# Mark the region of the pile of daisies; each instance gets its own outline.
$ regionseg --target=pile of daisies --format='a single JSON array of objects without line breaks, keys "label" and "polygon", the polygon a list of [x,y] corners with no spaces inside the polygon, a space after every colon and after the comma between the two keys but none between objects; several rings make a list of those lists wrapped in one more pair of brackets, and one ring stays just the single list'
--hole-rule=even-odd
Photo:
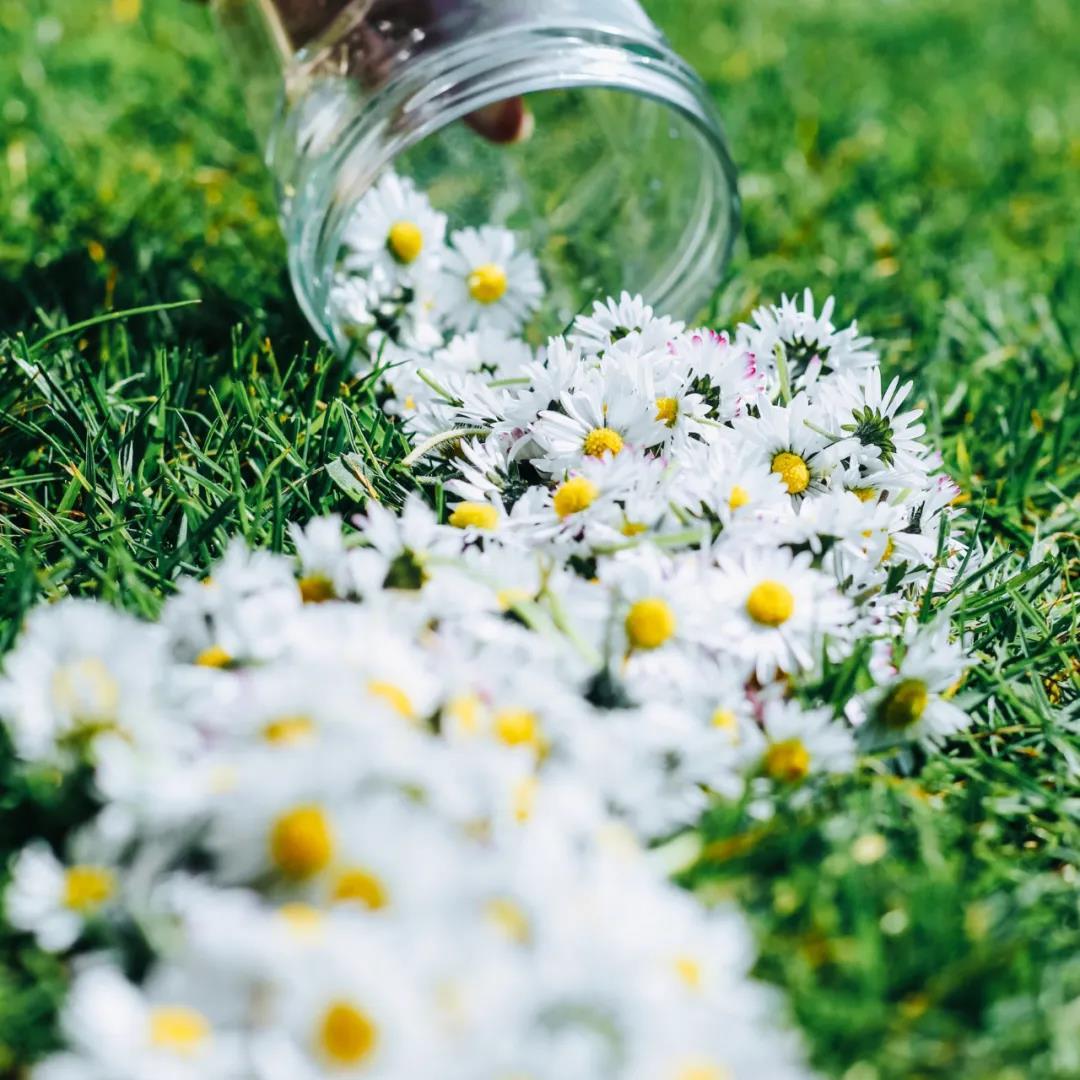
[{"label": "pile of daisies", "polygon": [[413,495],[398,512],[373,502],[348,524],[330,516],[293,529],[294,559],[233,545],[205,581],[183,580],[153,625],[90,601],[66,600],[33,612],[0,680],[0,712],[25,767],[89,776],[95,813],[61,850],[33,842],[15,858],[4,900],[8,921],[73,962],[61,1051],[35,1070],[45,1080],[352,1077],[385,1080],[731,1080],[809,1075],[776,1001],[748,976],[754,950],[736,913],[704,908],[665,880],[674,863],[695,858],[693,824],[719,799],[764,819],[872,754],[901,767],[970,723],[953,699],[970,661],[938,598],[976,556],[906,386],[883,385],[871,343],[804,300],[761,309],[731,336],[682,326],[628,295],[602,304],[537,350],[518,335],[543,296],[537,265],[508,232],[491,228],[454,234],[418,191],[393,176],[368,195],[348,233],[334,304],[415,446],[407,462],[431,499]]}]

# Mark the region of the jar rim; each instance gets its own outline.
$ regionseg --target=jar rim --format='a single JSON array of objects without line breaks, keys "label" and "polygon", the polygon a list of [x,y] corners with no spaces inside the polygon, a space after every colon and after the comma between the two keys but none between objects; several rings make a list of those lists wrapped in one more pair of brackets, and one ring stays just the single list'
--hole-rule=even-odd
[{"label": "jar rim", "polygon": [[[400,155],[475,111],[512,96],[573,89],[615,90],[654,100],[689,121],[701,144],[706,176],[712,183],[701,188],[697,220],[689,223],[672,262],[646,300],[670,312],[690,315],[728,262],[741,219],[736,170],[720,123],[701,78],[658,35],[628,33],[584,19],[505,27],[484,31],[464,41],[439,46],[406,66],[382,86],[357,102],[356,112],[336,134],[333,147],[313,158],[290,156],[296,175],[277,178],[292,192],[284,213],[291,275],[300,306],[323,338],[340,349],[346,345],[328,316],[328,298],[340,239],[352,207]],[[723,197],[727,212],[719,223],[712,219],[712,199]],[[337,185],[341,175],[349,175],[348,198],[341,198]],[[273,145],[267,154],[274,168]]]}]

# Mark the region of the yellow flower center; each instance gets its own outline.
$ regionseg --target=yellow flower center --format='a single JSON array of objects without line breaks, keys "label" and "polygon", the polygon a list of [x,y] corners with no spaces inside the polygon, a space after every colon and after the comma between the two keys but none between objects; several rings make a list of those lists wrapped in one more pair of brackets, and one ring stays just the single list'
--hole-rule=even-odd
[{"label": "yellow flower center", "polygon": [[796,783],[805,779],[809,772],[811,760],[809,752],[803,743],[797,737],[771,744],[766,752],[763,766],[768,776],[779,782]]},{"label": "yellow flower center", "polygon": [[529,590],[519,587],[507,587],[496,591],[496,600],[501,610],[506,611],[520,604],[528,602],[533,598]]},{"label": "yellow flower center", "polygon": [[694,958],[688,955],[679,955],[674,962],[674,969],[680,980],[693,990],[697,990],[701,988],[703,980],[703,973],[700,963]]},{"label": "yellow flower center", "polygon": [[656,649],[668,641],[676,633],[676,619],[671,609],[665,601],[656,597],[648,597],[637,601],[632,605],[625,619],[625,627],[628,639],[633,648],[645,650]]},{"label": "yellow flower center", "polygon": [[314,805],[297,806],[277,818],[272,825],[269,842],[271,859],[282,875],[295,880],[304,880],[316,874],[327,866],[333,856],[334,840],[329,821],[321,808]]},{"label": "yellow flower center", "polygon": [[343,902],[358,903],[372,911],[381,910],[389,904],[389,894],[384,884],[377,875],[359,865],[343,869],[337,876],[330,896],[334,902]]},{"label": "yellow flower center", "polygon": [[567,480],[559,486],[554,495],[553,504],[556,513],[561,520],[569,516],[587,509],[598,497],[599,491],[595,484],[582,475]]},{"label": "yellow flower center", "polygon": [[475,301],[481,304],[489,305],[498,301],[505,295],[508,285],[508,281],[505,269],[497,264],[485,264],[473,270],[467,281],[469,293]]},{"label": "yellow flower center", "polygon": [[381,680],[370,680],[367,685],[368,692],[374,696],[382,699],[396,712],[405,719],[413,719],[415,715],[413,704],[407,693],[398,686],[390,682]]},{"label": "yellow flower center", "polygon": [[789,494],[796,495],[805,491],[809,485],[810,479],[810,471],[806,462],[801,456],[791,452],[784,451],[775,455],[772,461],[771,470],[779,475],[783,481]]},{"label": "yellow flower center", "polygon": [[51,687],[53,700],[58,708],[68,713],[80,726],[103,730],[111,728],[119,708],[120,692],[118,683],[103,661],[96,657],[86,657],[58,667],[53,675]]},{"label": "yellow flower center", "polygon": [[447,714],[456,721],[461,731],[469,735],[475,735],[480,730],[481,710],[481,700],[474,694],[461,694],[452,699],[447,706]]},{"label": "yellow flower center", "polygon": [[882,721],[886,727],[895,730],[903,730],[915,724],[922,716],[927,706],[929,697],[927,684],[919,679],[909,678],[903,680],[889,692],[880,709]]},{"label": "yellow flower center", "polygon": [[503,709],[496,716],[494,726],[495,733],[502,742],[510,746],[530,745],[535,746],[540,742],[538,717],[532,712],[522,709]]},{"label": "yellow flower center", "polygon": [[423,234],[417,225],[409,221],[396,221],[390,228],[387,239],[387,247],[395,259],[400,263],[407,265],[415,261],[423,250]]},{"label": "yellow flower center", "polygon": [[324,912],[309,904],[301,902],[291,902],[283,905],[277,910],[277,914],[285,923],[289,931],[299,938],[309,939],[318,937],[322,931],[325,919]]},{"label": "yellow flower center", "polygon": [[671,427],[675,425],[678,415],[678,400],[674,397],[662,397],[657,399],[656,404],[657,412],[655,418],[657,422],[663,422],[666,426]]},{"label": "yellow flower center", "polygon": [[204,667],[219,669],[224,669],[232,664],[233,658],[226,650],[219,645],[213,645],[201,652],[195,660],[196,665]]},{"label": "yellow flower center", "polygon": [[530,936],[530,925],[528,917],[518,904],[506,898],[495,898],[486,905],[485,912],[487,919],[512,942],[519,944],[525,944]]},{"label": "yellow flower center", "polygon": [[450,524],[458,529],[473,528],[487,530],[495,529],[498,523],[498,513],[495,507],[490,504],[482,502],[462,502],[452,512],[449,519]]},{"label": "yellow flower center", "polygon": [[737,728],[737,718],[734,710],[723,708],[717,708],[714,712],[711,718],[711,722],[712,726],[718,729],[726,731],[735,731]]},{"label": "yellow flower center", "polygon": [[880,561],[883,563],[887,562],[891,559],[895,552],[895,543],[893,537],[890,535],[887,539]]},{"label": "yellow flower center", "polygon": [[752,589],[746,602],[746,609],[751,618],[760,625],[772,627],[779,627],[791,618],[795,605],[794,596],[784,584],[773,580],[767,580],[759,583]]},{"label": "yellow flower center", "polygon": [[319,1023],[317,1042],[322,1054],[334,1067],[357,1067],[372,1056],[378,1044],[378,1028],[373,1019],[366,1013],[348,1001],[334,1001],[326,1010]]},{"label": "yellow flower center", "polygon": [[155,1046],[182,1056],[192,1056],[207,1040],[210,1033],[210,1027],[205,1017],[199,1011],[183,1006],[160,1006],[153,1009],[150,1015],[150,1041]]},{"label": "yellow flower center", "polygon": [[648,530],[648,525],[642,522],[626,520],[621,527],[622,534],[628,538],[632,538],[642,534]]},{"label": "yellow flower center", "polygon": [[299,582],[301,597],[304,603],[322,603],[335,598],[336,593],[332,582],[325,575],[315,574],[302,578]]},{"label": "yellow flower center", "polygon": [[515,784],[512,794],[512,804],[515,820],[520,823],[527,822],[533,813],[539,782],[535,777],[525,777]]},{"label": "yellow flower center", "polygon": [[676,1080],[732,1080],[732,1074],[730,1070],[722,1066],[707,1062],[694,1062],[681,1068],[676,1075]]},{"label": "yellow flower center", "polygon": [[607,427],[600,427],[592,430],[586,435],[583,446],[584,452],[588,457],[601,458],[607,453],[617,455],[623,448],[623,439],[617,431]]},{"label": "yellow flower center", "polygon": [[750,496],[746,489],[736,483],[731,489],[728,500],[729,510],[734,511],[750,502]]},{"label": "yellow flower center", "polygon": [[861,502],[866,503],[875,500],[878,495],[877,491],[871,487],[860,487],[849,489]]},{"label": "yellow flower center", "polygon": [[311,718],[303,715],[283,716],[269,722],[262,728],[262,735],[265,741],[277,745],[292,745],[310,740],[315,733],[315,724]]},{"label": "yellow flower center", "polygon": [[64,880],[64,906],[79,913],[86,914],[93,912],[112,897],[115,891],[115,877],[110,871],[102,867],[86,865],[76,865],[67,869]]}]

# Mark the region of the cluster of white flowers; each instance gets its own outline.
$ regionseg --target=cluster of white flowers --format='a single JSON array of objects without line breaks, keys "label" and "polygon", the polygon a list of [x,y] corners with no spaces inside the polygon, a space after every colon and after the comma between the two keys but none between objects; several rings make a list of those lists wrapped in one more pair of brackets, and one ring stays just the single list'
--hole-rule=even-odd
[{"label": "cluster of white flowers", "polygon": [[447,237],[447,221],[410,182],[390,172],[360,203],[344,231],[341,268],[330,298],[336,317],[349,335],[377,334],[392,325],[396,335],[417,347],[429,347],[441,341],[441,330],[464,333],[483,325],[514,334],[536,310],[544,293],[537,261],[529,252],[519,249],[513,233],[489,226],[463,229]]},{"label": "cluster of white flowers", "polygon": [[[78,950],[62,1027],[68,1049],[37,1066],[37,1080],[301,1080],[316,1077],[579,1080],[711,1080],[808,1076],[773,994],[749,979],[753,946],[737,913],[704,908],[665,880],[662,867],[561,756],[560,728],[597,721],[561,667],[559,645],[506,615],[520,602],[483,585],[484,567],[449,550],[462,536],[414,502],[401,520],[377,508],[363,529],[370,546],[346,547],[339,520],[326,519],[296,533],[301,561],[233,547],[205,582],[184,581],[157,624],[146,624],[92,601],[66,600],[33,612],[0,682],[0,706],[21,759],[51,769],[89,768],[99,810],[60,852],[34,841],[15,858],[5,898],[7,919],[52,951]],[[136,985],[129,970],[148,950],[154,961]]]},{"label": "cluster of white flowers", "polygon": [[[759,818],[783,799],[810,799],[819,777],[851,771],[860,752],[932,749],[970,719],[951,701],[969,659],[931,603],[973,556],[954,524],[956,489],[927,448],[908,386],[883,385],[871,343],[806,302],[761,309],[731,337],[659,317],[638,297],[607,301],[538,350],[513,336],[541,297],[535,263],[500,229],[460,233],[444,244],[445,222],[414,189],[392,178],[373,192],[349,235],[358,311],[371,311],[370,291],[399,288],[417,304],[380,347],[388,398],[416,445],[411,460],[438,498],[411,496],[399,513],[373,502],[349,530],[333,516],[293,529],[296,559],[232,546],[206,581],[182,581],[156,624],[141,623],[94,602],[69,600],[34,612],[0,679],[0,712],[24,761],[61,769],[88,765],[100,810],[63,852],[35,842],[16,858],[5,900],[8,919],[51,950],[81,949],[63,1027],[69,1049],[38,1068],[44,1080],[431,1076],[449,1080],[717,1080],[808,1075],[770,995],[747,977],[753,953],[737,915],[706,910],[663,880],[674,847],[641,848],[693,824],[714,799],[738,800]],[[145,979],[128,980],[147,948],[152,959]]]}]

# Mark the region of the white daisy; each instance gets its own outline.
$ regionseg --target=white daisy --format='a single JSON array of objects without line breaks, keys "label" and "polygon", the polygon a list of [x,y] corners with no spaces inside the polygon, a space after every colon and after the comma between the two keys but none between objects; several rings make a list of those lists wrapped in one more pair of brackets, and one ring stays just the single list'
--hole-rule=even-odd
[{"label": "white daisy", "polygon": [[920,441],[925,434],[925,425],[919,422],[922,409],[900,410],[914,386],[910,381],[901,387],[897,377],[882,391],[880,368],[875,367],[861,377],[846,375],[838,377],[822,389],[818,399],[829,415],[828,429],[836,432],[837,440],[829,449],[835,459],[846,459],[863,468],[886,470],[892,478],[891,488],[922,486],[927,470],[925,450]]},{"label": "white daisy", "polygon": [[558,410],[543,410],[531,434],[545,456],[536,464],[548,473],[557,477],[569,469],[579,467],[587,460],[618,456],[625,451],[640,452],[663,438],[663,427],[656,422],[657,406],[640,379],[632,371],[622,370],[603,372],[597,370],[586,373],[571,390],[561,396]]},{"label": "white daisy", "polygon": [[809,553],[793,556],[784,549],[749,551],[736,559],[720,556],[718,572],[703,582],[703,603],[696,620],[696,631],[705,643],[753,663],[759,682],[768,682],[778,671],[791,673],[814,666],[825,638],[842,641],[850,622],[851,606],[826,576],[810,568]]},{"label": "white daisy", "polygon": [[343,260],[346,270],[367,275],[382,293],[389,290],[380,286],[411,285],[439,270],[445,247],[446,217],[432,208],[426,196],[419,192],[411,180],[389,172],[360,201],[342,235],[345,252]]},{"label": "white daisy", "polygon": [[754,325],[742,324],[737,328],[736,344],[754,354],[763,370],[769,372],[771,391],[775,394],[779,387],[777,349],[781,352],[786,369],[788,383],[792,389],[812,386],[823,373],[862,372],[877,363],[877,354],[870,349],[871,339],[859,336],[856,323],[838,332],[831,320],[835,299],[828,297],[819,315],[815,315],[812,292],[806,289],[801,310],[795,298],[783,297],[780,306],[763,306],[753,312]]},{"label": "white daisy", "polygon": [[146,626],[99,603],[70,599],[32,611],[14,649],[4,658],[0,689],[0,714],[7,722],[18,754],[26,760],[66,762],[92,749],[94,742],[105,733],[120,732],[132,739],[164,737],[159,692],[165,658],[164,639],[159,628]]},{"label": "white daisy", "polygon": [[799,394],[787,405],[766,403],[761,405],[758,414],[738,417],[732,422],[736,434],[757,450],[763,462],[783,480],[789,494],[796,500],[810,492],[822,490],[836,459],[829,454],[829,437],[821,432],[822,410],[814,405],[806,394]]},{"label": "white daisy", "polygon": [[434,353],[432,360],[432,371],[437,379],[446,371],[469,373],[486,373],[495,381],[524,379],[527,367],[535,358],[534,350],[526,343],[498,329],[486,328],[471,333],[455,336],[445,346]]},{"label": "white daisy", "polygon": [[116,904],[119,885],[116,868],[109,862],[83,851],[84,858],[69,865],[60,862],[43,841],[34,841],[19,852],[13,864],[4,902],[7,919],[13,927],[34,934],[40,947],[48,952],[61,952],[73,945],[88,921],[101,916]]},{"label": "white daisy", "polygon": [[452,234],[438,288],[438,309],[440,317],[449,326],[460,333],[487,327],[509,333],[517,332],[538,308],[544,292],[537,263],[531,254],[518,250],[515,235],[511,232],[490,226],[477,229],[469,228]]},{"label": "white daisy", "polygon": [[598,356],[620,343],[639,344],[642,351],[663,350],[683,329],[683,324],[664,316],[657,316],[640,295],[633,296],[624,291],[617,301],[612,298],[595,302],[591,315],[580,315],[575,319],[569,342],[588,356]]},{"label": "white daisy", "polygon": [[779,788],[795,787],[811,776],[850,773],[855,765],[855,742],[850,730],[843,721],[836,720],[830,707],[810,709],[795,701],[773,697],[765,703],[762,717],[761,738],[746,749],[746,760],[752,770]]},{"label": "white daisy", "polygon": [[970,663],[961,644],[949,640],[949,626],[944,624],[921,629],[907,644],[901,660],[893,675],[864,697],[866,722],[859,730],[860,739],[875,747],[918,743],[931,748],[939,745],[958,732],[970,726],[973,718],[950,700],[959,686]]},{"label": "white daisy", "polygon": [[712,418],[725,421],[739,415],[749,406],[756,403],[767,388],[766,374],[753,353],[732,345],[726,335],[703,328],[685,332],[670,343],[669,352],[676,366],[685,371],[691,384],[707,401]]},{"label": "white daisy", "polygon": [[53,1055],[35,1069],[35,1076],[50,1080],[146,1080],[151,1077],[167,1080],[227,1080],[242,1071],[238,1039],[215,1029],[212,1019],[199,1007],[199,988],[193,985],[180,1001],[146,995],[111,967],[97,963],[77,974],[61,1016],[61,1027],[72,1052]]}]

